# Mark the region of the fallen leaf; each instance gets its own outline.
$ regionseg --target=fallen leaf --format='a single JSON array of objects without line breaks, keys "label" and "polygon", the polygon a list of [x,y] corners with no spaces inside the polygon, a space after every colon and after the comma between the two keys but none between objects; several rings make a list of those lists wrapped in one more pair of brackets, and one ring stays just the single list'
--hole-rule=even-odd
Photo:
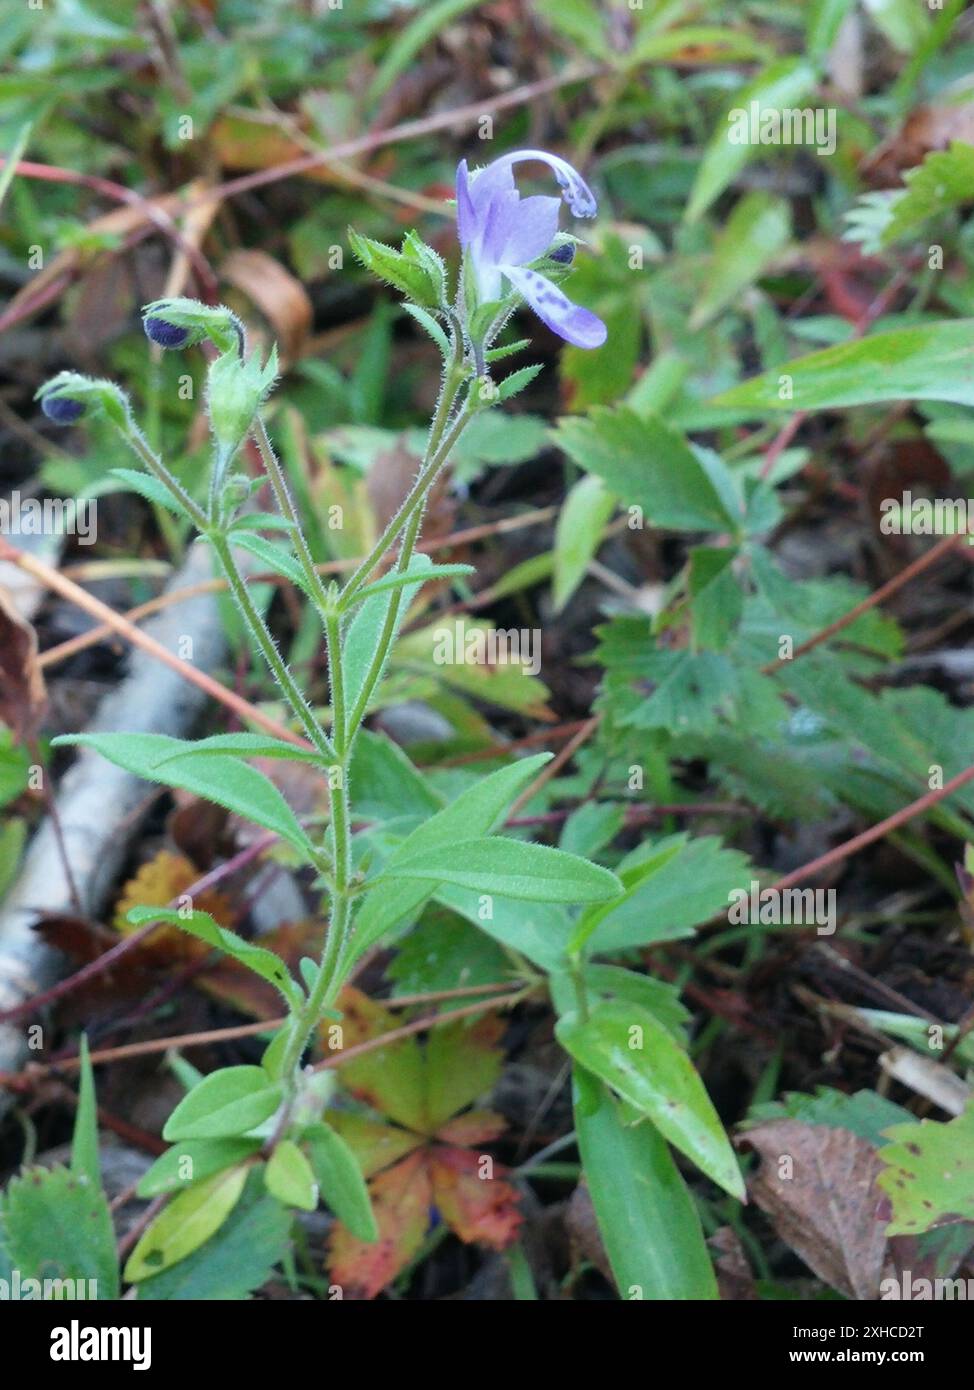
[{"label": "fallen leaf", "polygon": [[885,1224],[879,1219],[876,1180],[881,1166],[874,1146],[845,1129],[806,1124],[793,1120],[780,1120],[749,1129],[739,1142],[755,1149],[761,1159],[761,1169],[749,1185],[749,1195],[769,1217],[779,1235],[823,1281],[852,1299],[877,1299],[886,1243]]},{"label": "fallen leaf", "polygon": [[0,720],[7,724],[18,743],[28,742],[36,736],[47,706],[47,696],[43,676],[37,658],[38,653],[36,633],[32,625],[19,614],[5,590],[0,589]]}]

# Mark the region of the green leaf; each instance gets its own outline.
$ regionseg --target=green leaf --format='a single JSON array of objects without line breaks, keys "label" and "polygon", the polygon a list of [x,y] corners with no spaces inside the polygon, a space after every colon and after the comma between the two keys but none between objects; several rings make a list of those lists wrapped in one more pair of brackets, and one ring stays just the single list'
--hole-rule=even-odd
[{"label": "green leaf", "polygon": [[576,1134],[592,1203],[621,1298],[657,1301],[717,1299],[717,1287],[696,1207],[662,1137],[649,1121],[636,1122],[593,1075],[576,1066],[573,1081]]},{"label": "green leaf", "polygon": [[160,481],[151,475],[126,468],[114,468],[110,470],[111,476],[118,478],[128,489],[137,493],[154,505],[159,505],[178,516],[187,517],[181,504],[171,491]]},{"label": "green leaf", "polygon": [[[0,1224],[12,1268],[20,1270],[22,1279],[95,1281],[98,1300],[118,1298],[118,1264],[111,1215],[105,1194],[86,1177],[58,1167],[50,1169],[32,1168],[11,1179],[0,1199]],[[62,1289],[47,1296],[67,1298],[69,1290]],[[85,1292],[74,1290],[71,1297],[83,1297]],[[88,1284],[88,1293],[96,1292]]]},{"label": "green leaf", "polygon": [[306,1130],[304,1136],[310,1143],[310,1155],[311,1165],[319,1186],[322,1200],[356,1238],[369,1242],[377,1241],[379,1233],[367,1187],[359,1165],[347,1143],[328,1125],[319,1123]]},{"label": "green leaf", "polygon": [[542,364],[533,364],[522,367],[506,377],[497,385],[497,398],[499,402],[507,401],[525,389],[537,376],[543,369]]},{"label": "green leaf", "polygon": [[695,222],[752,159],[766,154],[766,147],[756,143],[734,143],[731,138],[733,127],[731,118],[736,110],[749,111],[751,102],[756,102],[762,110],[779,110],[797,107],[815,86],[815,69],[806,59],[795,57],[775,61],[743,88],[735,91],[732,110],[721,117],[701,161],[685,211],[685,221]]},{"label": "green leaf", "polygon": [[627,406],[594,407],[587,417],[569,417],[560,421],[554,433],[555,443],[583,469],[600,477],[608,489],[627,506],[641,506],[647,521],[656,526],[685,531],[739,530],[744,512],[733,476],[713,452],[691,448],[685,437],[649,411],[638,414]]},{"label": "green leaf", "polygon": [[218,754],[228,754],[245,759],[255,757],[270,758],[311,763],[320,765],[323,761],[320,752],[261,732],[238,732],[213,735],[189,742],[174,740],[176,751],[159,759],[156,765],[160,768],[175,760],[191,759],[195,757],[207,757]]},{"label": "green leaf", "polygon": [[644,842],[618,865],[619,876],[633,885],[622,899],[597,910],[599,916],[586,942],[589,955],[611,953],[692,934],[692,928],[726,909],[731,891],[747,884],[755,875],[749,859],[738,851],[726,849],[715,836],[693,838],[681,835],[655,842]]},{"label": "green leaf", "polygon": [[695,645],[714,651],[722,651],[739,625],[743,613],[744,595],[733,570],[738,551],[732,547],[717,548],[697,547],[690,552],[688,582],[691,605],[691,627]]},{"label": "green leaf", "polygon": [[803,411],[834,409],[899,400],[935,400],[974,405],[974,320],[962,319],[923,325],[872,335],[810,354],[755,377],[714,399],[716,405],[753,410],[757,417],[770,410]]},{"label": "green leaf", "polygon": [[92,748],[113,763],[146,780],[180,788],[211,801],[277,834],[309,859],[314,860],[315,849],[296,817],[274,784],[261,772],[236,758],[218,754],[181,756],[191,751],[192,745],[166,735],[142,733],[63,735],[51,741],[57,746],[79,745]]},{"label": "green leaf", "polygon": [[367,101],[370,106],[377,104],[382,96],[390,89],[398,77],[408,69],[416,57],[447,25],[477,4],[480,0],[437,0],[421,7],[394,40],[375,73],[368,90]]},{"label": "green leaf", "polygon": [[640,729],[662,729],[674,734],[693,732],[703,734],[716,727],[721,717],[733,714],[739,690],[737,672],[729,658],[718,652],[704,651],[657,649],[646,652],[642,658],[642,684],[653,692],[630,712],[619,719],[620,725]]},{"label": "green leaf", "polygon": [[755,192],[746,196],[738,202],[718,237],[707,273],[703,294],[697,302],[689,322],[692,332],[701,329],[738,298],[741,292],[761,276],[789,242],[791,231],[790,206],[785,200],[764,192]]},{"label": "green leaf", "polygon": [[454,577],[475,573],[475,567],[464,564],[437,565],[423,562],[426,557],[415,557],[405,572],[393,572],[359,590],[353,595],[351,603],[355,604],[374,595],[392,591],[416,584],[418,579],[421,584],[438,579]]},{"label": "green leaf", "polygon": [[222,927],[206,912],[194,910],[187,914],[183,910],[151,907],[135,907],[127,913],[128,920],[137,926],[154,921],[167,922],[223,952],[276,987],[291,1006],[302,999],[301,991],[289,974],[286,965],[275,953],[247,941],[228,929]]},{"label": "green leaf", "polygon": [[744,1199],[744,1183],[730,1142],[693,1064],[665,1026],[643,1008],[629,1001],[601,1001],[592,1006],[588,1019],[566,1014],[556,1025],[556,1038],[575,1060],[602,1079],[639,1112],[648,1116],[661,1133],[715,1182],[733,1196]]},{"label": "green leaf", "polygon": [[274,1267],[286,1257],[293,1217],[276,1199],[263,1192],[260,1177],[252,1172],[243,1194],[228,1217],[210,1239],[170,1268],[138,1283],[138,1300],[222,1301],[242,1299],[268,1281]]},{"label": "green leaf", "polygon": [[498,837],[475,839],[462,839],[449,846],[436,847],[397,861],[394,867],[387,866],[380,877],[454,884],[481,892],[531,901],[554,902],[581,902],[602,901],[618,896],[622,886],[610,871],[581,858],[549,847]]},{"label": "green leaf", "polygon": [[260,1150],[262,1142],[259,1138],[227,1138],[180,1141],[161,1155],[142,1176],[137,1187],[137,1195],[143,1198],[150,1198],[173,1191],[178,1191],[239,1163]]},{"label": "green leaf", "polygon": [[70,1170],[73,1176],[86,1180],[94,1188],[100,1189],[101,1183],[96,1101],[93,1072],[86,1034],[82,1033],[80,1043],[80,1080],[78,1101],[72,1139]]},{"label": "green leaf", "polygon": [[616,506],[616,499],[597,475],[588,474],[577,481],[570,490],[561,508],[555,530],[553,599],[555,611],[561,612],[584,577],[589,563],[596,554],[602,539],[602,532]]},{"label": "green leaf", "polygon": [[318,1188],[311,1165],[302,1150],[292,1140],[284,1139],[276,1145],[266,1166],[264,1176],[267,1190],[286,1206],[308,1211],[316,1210],[318,1202]]},{"label": "green leaf", "polygon": [[878,1155],[885,1167],[876,1181],[889,1197],[893,1210],[893,1218],[886,1231],[890,1235],[915,1235],[940,1225],[974,1220],[974,1104],[969,1104],[963,1113],[947,1123],[924,1120],[918,1123],[891,1126],[885,1133],[892,1143],[880,1149]]},{"label": "green leaf", "polygon": [[[391,871],[397,863],[408,857],[454,843],[473,834],[486,836],[493,830],[514,799],[551,757],[550,753],[542,753],[516,762],[491,774],[464,791],[452,802],[411,833],[394,849],[385,862],[384,871]],[[383,882],[370,888],[356,916],[352,952],[355,960],[400,921],[412,917],[432,894],[432,889],[425,884]]]},{"label": "green leaf", "polygon": [[248,1177],[248,1165],[242,1163],[212,1176],[176,1196],[149,1225],[137,1243],[125,1266],[124,1279],[130,1283],[137,1283],[174,1265],[196,1250],[217,1231],[230,1214],[240,1197]]},{"label": "green leaf", "polygon": [[445,360],[450,356],[450,345],[446,334],[436,319],[429,313],[417,305],[406,301],[401,307],[420,324],[436,344]]},{"label": "green leaf", "polygon": [[234,547],[244,550],[258,559],[266,569],[281,576],[311,599],[317,598],[315,592],[310,586],[302,566],[290,550],[286,549],[286,543],[274,542],[260,535],[243,530],[237,530],[232,533],[232,543]]},{"label": "green leaf", "polygon": [[406,816],[421,818],[441,810],[442,802],[403,750],[386,736],[362,728],[356,739],[348,779],[354,814],[362,819],[386,821]]},{"label": "green leaf", "polygon": [[424,307],[437,307],[439,303],[438,287],[428,267],[405,254],[370,238],[359,234],[349,227],[348,237],[351,248],[364,267],[398,290],[411,300]]},{"label": "green leaf", "polygon": [[281,1100],[281,1088],[277,1085],[269,1085],[267,1076],[262,1068],[254,1066],[234,1066],[211,1073],[195,1086],[179,1103],[170,1116],[163,1130],[163,1138],[170,1142],[190,1138],[212,1138],[241,1135],[261,1124],[273,1114]]}]

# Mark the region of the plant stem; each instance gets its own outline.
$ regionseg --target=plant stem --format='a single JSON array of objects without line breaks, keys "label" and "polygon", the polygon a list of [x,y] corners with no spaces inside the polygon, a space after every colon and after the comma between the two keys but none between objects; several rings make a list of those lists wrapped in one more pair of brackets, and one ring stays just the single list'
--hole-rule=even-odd
[{"label": "plant stem", "polygon": [[327,762],[332,763],[336,760],[336,752],[290,672],[262,616],[254,603],[247,586],[237,567],[230,544],[223,533],[211,532],[209,539],[224,571],[230,589],[241,611],[243,617],[278,685],[315,748]]},{"label": "plant stem", "polygon": [[199,531],[203,533],[207,531],[209,524],[206,514],[193,499],[153,450],[136,426],[130,423],[127,429],[122,431],[125,440],[145,465],[149,472],[169,490],[191,518]]},{"label": "plant stem", "polygon": [[[440,444],[437,449],[432,432],[426,461],[407,503],[399,515],[409,515],[397,565],[398,573],[404,572],[410,564],[420,529],[429,488],[447,459],[453,446],[473,414],[468,398],[444,435],[442,425],[437,438]],[[405,588],[400,588],[395,593],[389,605],[374,656],[350,715],[348,727],[353,737],[366,713],[370,699],[380,678],[399,624],[401,610],[405,601]],[[343,600],[348,592],[349,585],[342,592]]]},{"label": "plant stem", "polygon": [[[390,548],[401,530],[423,500],[445,458],[439,446],[447,426],[450,411],[464,378],[462,368],[463,349],[461,342],[454,342],[454,356],[447,366],[431,429],[422,468],[400,509],[388,524],[368,555],[350,576],[342,591],[342,599],[346,603],[366,581],[378,562]],[[447,443],[446,454],[460,433],[456,426],[461,417],[457,415]]]},{"label": "plant stem", "polygon": [[300,518],[290,492],[285,474],[274,450],[262,417],[259,413],[254,418],[253,433],[280,512],[292,525],[291,535],[295,544],[298,558],[305,573],[311,593],[315,595],[323,616],[331,604],[327,588],[317,569],[306,538],[300,523]]}]

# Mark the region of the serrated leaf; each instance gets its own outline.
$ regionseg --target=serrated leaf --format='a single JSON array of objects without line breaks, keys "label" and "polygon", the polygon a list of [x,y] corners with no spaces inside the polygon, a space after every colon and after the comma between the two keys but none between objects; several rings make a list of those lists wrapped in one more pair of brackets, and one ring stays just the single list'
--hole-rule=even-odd
[{"label": "serrated leaf", "polygon": [[974,1105],[969,1104],[963,1113],[945,1124],[925,1119],[918,1123],[894,1125],[885,1134],[892,1142],[879,1150],[878,1156],[884,1167],[877,1181],[892,1203],[893,1217],[887,1229],[887,1235],[917,1234],[941,1225],[974,1220]]},{"label": "serrated leaf", "polygon": [[[19,1270],[23,1279],[87,1281],[87,1293],[101,1300],[118,1298],[118,1268],[113,1227],[108,1202],[100,1187],[63,1167],[48,1169],[33,1168],[10,1180],[0,1200],[0,1223],[12,1268]],[[63,1289],[47,1296],[65,1298],[68,1291]],[[85,1297],[85,1292],[74,1290],[72,1297]]]},{"label": "serrated leaf", "polygon": [[520,368],[503,379],[497,386],[497,399],[502,402],[507,400],[518,394],[531,383],[543,369],[543,364],[533,364]]},{"label": "serrated leaf", "polygon": [[439,303],[438,287],[426,266],[389,246],[359,234],[349,227],[348,232],[349,243],[355,255],[367,269],[420,305],[427,307],[437,307]]},{"label": "serrated leaf", "polygon": [[193,1138],[212,1138],[241,1135],[261,1124],[273,1114],[281,1100],[281,1088],[277,1085],[269,1085],[267,1075],[262,1068],[254,1066],[235,1066],[222,1069],[203,1078],[179,1103],[170,1116],[163,1130],[163,1138],[169,1142]]},{"label": "serrated leaf", "polygon": [[598,407],[585,416],[561,419],[554,433],[554,440],[581,468],[600,477],[625,506],[641,506],[647,521],[656,526],[689,531],[740,530],[744,511],[734,477],[713,452],[692,448],[684,436],[649,410],[638,414],[628,406]]}]

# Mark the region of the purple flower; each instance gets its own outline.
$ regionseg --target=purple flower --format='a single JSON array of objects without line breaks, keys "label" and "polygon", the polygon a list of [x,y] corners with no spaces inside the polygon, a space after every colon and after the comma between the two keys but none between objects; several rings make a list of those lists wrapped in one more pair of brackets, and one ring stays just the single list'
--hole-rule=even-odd
[{"label": "purple flower", "polygon": [[464,160],[458,165],[456,185],[459,241],[467,257],[481,303],[502,299],[505,277],[549,328],[566,341],[582,348],[597,348],[606,341],[607,331],[603,322],[590,311],[571,302],[556,285],[528,265],[548,252],[558,230],[559,198],[533,195],[522,199],[514,183],[512,165],[525,160],[542,161],[552,169],[565,201],[576,217],[593,217],[597,210],[593,194],[576,170],[563,159],[539,150],[522,150],[500,157],[471,178]]}]

